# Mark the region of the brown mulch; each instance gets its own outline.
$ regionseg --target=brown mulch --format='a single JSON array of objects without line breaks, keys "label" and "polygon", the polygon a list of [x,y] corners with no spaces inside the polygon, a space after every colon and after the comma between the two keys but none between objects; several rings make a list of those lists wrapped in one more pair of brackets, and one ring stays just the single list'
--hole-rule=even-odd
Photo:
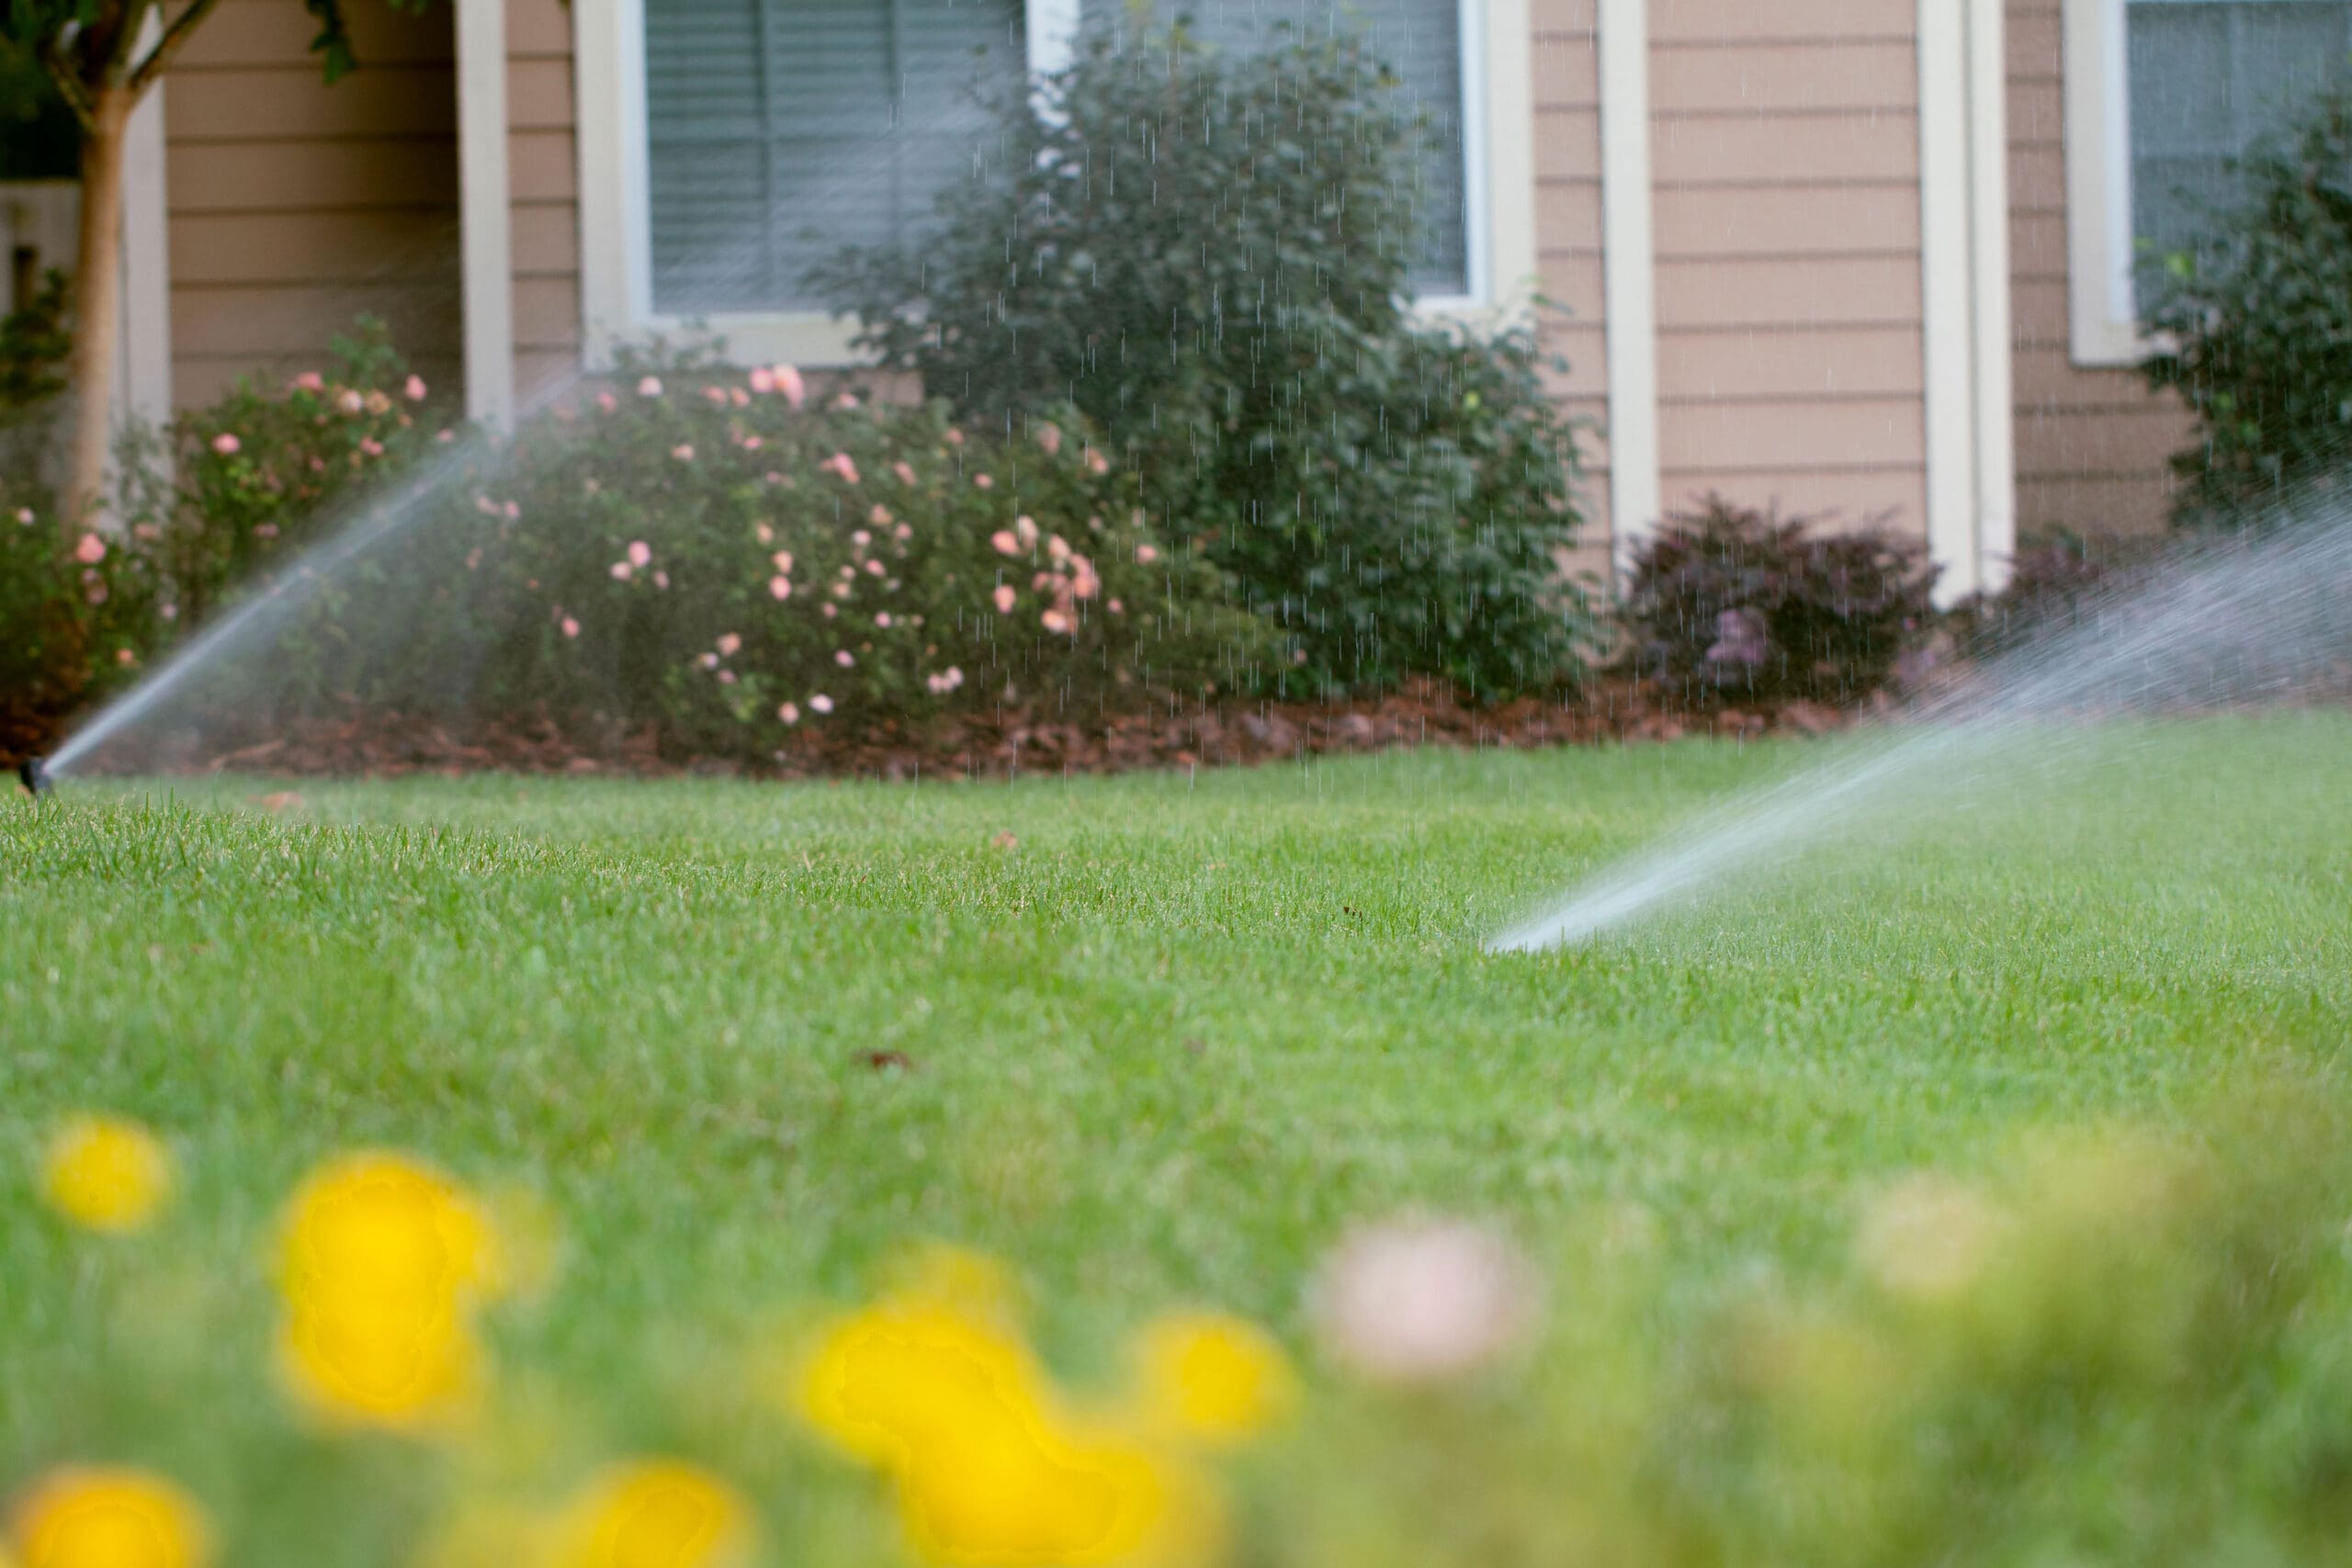
[{"label": "brown mulch", "polygon": [[1567,701],[1524,699],[1484,707],[1464,704],[1451,690],[1428,682],[1376,699],[1345,704],[1242,703],[1117,716],[1086,724],[1015,711],[866,726],[804,726],[770,757],[757,761],[678,754],[650,732],[585,735],[543,717],[457,728],[441,719],[371,710],[290,720],[265,728],[248,720],[234,735],[216,727],[205,741],[108,750],[102,771],[197,773],[226,771],[285,776],[452,774],[493,771],[537,774],[657,775],[688,773],[787,778],[997,778],[1255,764],[1406,748],[1528,750],[1572,744],[1672,739],[1693,735],[1754,739],[1776,732],[1815,734],[1846,726],[1850,716],[1803,702],[1768,710],[1673,711],[1634,683],[1602,682]]}]

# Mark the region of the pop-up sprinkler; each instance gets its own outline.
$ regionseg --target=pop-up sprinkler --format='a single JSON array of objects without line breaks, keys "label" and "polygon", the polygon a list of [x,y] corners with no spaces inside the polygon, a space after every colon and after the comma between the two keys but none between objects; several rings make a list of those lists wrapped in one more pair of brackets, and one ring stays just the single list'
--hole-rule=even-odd
[{"label": "pop-up sprinkler", "polygon": [[19,764],[17,775],[23,786],[36,797],[47,794],[52,786],[52,781],[43,759],[37,756],[28,756]]}]

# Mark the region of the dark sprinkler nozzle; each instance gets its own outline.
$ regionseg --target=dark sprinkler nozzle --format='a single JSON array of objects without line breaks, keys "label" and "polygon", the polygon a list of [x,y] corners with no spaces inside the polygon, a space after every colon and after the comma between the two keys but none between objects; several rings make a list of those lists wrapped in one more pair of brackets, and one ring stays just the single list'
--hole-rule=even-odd
[{"label": "dark sprinkler nozzle", "polygon": [[53,785],[43,759],[37,756],[28,756],[19,764],[17,775],[24,787],[36,796],[47,794]]}]

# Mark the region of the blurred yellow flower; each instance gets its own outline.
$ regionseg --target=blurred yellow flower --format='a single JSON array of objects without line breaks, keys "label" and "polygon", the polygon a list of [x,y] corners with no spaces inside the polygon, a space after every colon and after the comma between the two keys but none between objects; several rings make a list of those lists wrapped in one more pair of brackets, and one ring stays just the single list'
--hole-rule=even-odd
[{"label": "blurred yellow flower", "polygon": [[175,1483],[151,1473],[132,1469],[66,1467],[38,1480],[16,1510],[10,1533],[24,1568],[203,1568],[212,1558],[210,1533],[199,1505]]},{"label": "blurred yellow flower", "polygon": [[173,1186],[174,1171],[170,1152],[152,1133],[137,1122],[117,1118],[78,1117],[60,1126],[48,1146],[42,1171],[42,1192],[49,1204],[71,1221],[99,1232],[126,1233],[144,1226],[163,1206]]},{"label": "blurred yellow flower", "polygon": [[1269,1335],[1248,1322],[1223,1314],[1181,1313],[1165,1315],[1146,1325],[1137,1337],[1135,1351],[1141,1413],[1155,1428],[1214,1449],[1238,1446],[1286,1418],[1298,1402],[1298,1382],[1281,1348]]},{"label": "blurred yellow flower", "polygon": [[1131,1432],[1074,1418],[1010,1320],[1010,1286],[1001,1267],[972,1254],[940,1248],[922,1256],[902,1292],[825,1325],[803,1358],[795,1393],[805,1418],[842,1450],[891,1474],[909,1537],[924,1559],[944,1564],[1089,1564],[1191,1562],[1214,1536],[1215,1508],[1204,1484]]},{"label": "blurred yellow flower", "polygon": [[696,1467],[671,1461],[642,1461],[617,1466],[595,1477],[568,1509],[560,1527],[552,1568],[727,1568],[749,1559],[754,1536],[752,1511],[734,1489]]},{"label": "blurred yellow flower", "polygon": [[371,1152],[337,1158],[313,1174],[293,1198],[285,1225],[278,1285],[287,1309],[279,1341],[282,1364],[296,1393],[330,1419],[411,1429],[446,1420],[463,1407],[477,1384],[480,1357],[472,1334],[471,1313],[498,1269],[494,1236],[478,1203],[442,1173],[402,1156]]}]

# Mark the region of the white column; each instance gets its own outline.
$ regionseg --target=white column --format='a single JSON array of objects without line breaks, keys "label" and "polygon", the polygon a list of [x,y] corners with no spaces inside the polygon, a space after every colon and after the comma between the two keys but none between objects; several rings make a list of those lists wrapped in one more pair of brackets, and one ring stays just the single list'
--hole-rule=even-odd
[{"label": "white column", "polygon": [[126,132],[122,225],[122,314],[118,370],[118,416],[159,426],[172,416],[174,400],[171,333],[164,96],[168,83],[158,81],[133,112]]},{"label": "white column", "polygon": [[468,416],[494,428],[511,428],[515,413],[515,370],[511,224],[508,164],[507,57],[504,0],[456,0],[465,377]]},{"label": "white column", "polygon": [[1930,556],[1942,569],[1937,596],[1947,603],[1979,587],[1975,520],[1977,390],[1975,371],[1974,253],[1972,242],[1967,28],[1962,0],[1918,0],[1919,140],[1927,518]]},{"label": "white column", "polygon": [[1605,310],[1612,556],[1621,574],[1627,567],[1633,549],[1654,526],[1661,510],[1649,82],[1650,63],[1645,0],[1600,0],[1598,13]]},{"label": "white column", "polygon": [[2005,586],[2016,547],[2017,495],[2007,114],[2007,57],[2004,0],[1969,0],[1970,101],[1974,283],[1976,397],[1975,539],[1980,586],[1990,592]]}]

